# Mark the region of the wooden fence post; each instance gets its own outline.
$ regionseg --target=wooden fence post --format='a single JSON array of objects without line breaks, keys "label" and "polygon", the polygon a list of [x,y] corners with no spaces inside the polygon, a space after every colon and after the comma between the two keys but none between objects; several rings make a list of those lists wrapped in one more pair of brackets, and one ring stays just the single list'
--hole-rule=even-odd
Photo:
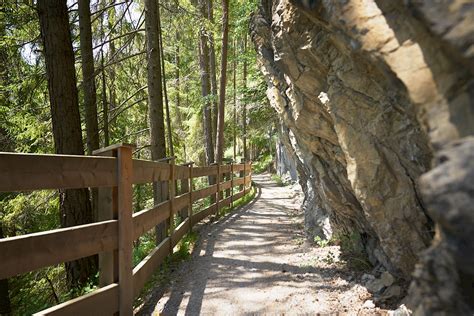
[{"label": "wooden fence post", "polygon": [[217,179],[216,183],[217,187],[216,196],[216,216],[219,216],[219,203],[221,198],[220,187],[221,176],[220,175],[220,165],[221,164],[217,163]]},{"label": "wooden fence post", "polygon": [[[241,159],[241,164],[244,164],[244,168],[241,172],[240,170],[239,177],[243,178],[241,177],[245,177],[245,160],[243,159]],[[239,188],[239,192],[243,190],[244,190],[244,185],[240,185]]]},{"label": "wooden fence post", "polygon": [[189,230],[190,234],[192,232],[193,222],[192,223],[193,215],[193,164],[195,163],[191,163],[189,166],[189,203],[188,212],[189,226]]},{"label": "wooden fence post", "polygon": [[[181,181],[180,179],[181,185],[181,186],[179,194],[180,195],[187,193],[189,193],[189,179],[182,179]],[[179,210],[179,215],[182,221],[184,221],[188,216],[189,210],[189,206],[186,206]],[[181,165],[181,166],[185,166],[189,168],[189,163]]]},{"label": "wooden fence post", "polygon": [[[225,175],[225,180],[226,182],[230,180],[231,178],[230,172],[227,172]],[[231,189],[226,189],[225,193],[225,197],[227,198],[229,197],[231,193]],[[232,164],[231,160],[230,162],[227,163],[228,166],[231,166]]]},{"label": "wooden fence post", "polygon": [[253,173],[252,168],[252,163],[254,162],[250,161],[249,168],[250,184],[251,186],[252,181],[252,177]]},{"label": "wooden fence post", "polygon": [[230,194],[231,200],[231,207],[233,207],[233,203],[234,187],[234,164],[232,159],[231,164],[231,173],[230,171],[231,188]]},{"label": "wooden fence post", "polygon": [[176,158],[172,157],[169,162],[170,166],[170,170],[169,187],[169,205],[170,209],[169,226],[170,248],[170,255],[174,254],[173,253],[173,247],[172,236],[174,232],[174,201],[176,193],[175,168],[175,159]]},{"label": "wooden fence post", "polygon": [[[104,221],[114,219],[118,219],[117,190],[117,187],[100,187],[98,190],[98,221]],[[107,252],[99,253],[99,286],[104,287],[110,284],[118,282],[118,250]],[[93,151],[93,155],[110,157],[117,156],[117,151],[109,148],[100,149]]]},{"label": "wooden fence post", "polygon": [[133,172],[132,151],[133,146],[122,145],[117,148],[118,176],[117,198],[118,214],[118,231],[119,235],[118,242],[119,285],[119,312],[121,316],[127,315],[133,315],[133,290],[132,257],[133,237],[132,200],[133,196],[132,191]]},{"label": "wooden fence post", "polygon": [[244,181],[243,188],[243,196],[245,196],[246,192],[245,194],[246,188],[246,163],[244,159],[243,161],[244,166],[243,173],[244,179],[243,183]]}]

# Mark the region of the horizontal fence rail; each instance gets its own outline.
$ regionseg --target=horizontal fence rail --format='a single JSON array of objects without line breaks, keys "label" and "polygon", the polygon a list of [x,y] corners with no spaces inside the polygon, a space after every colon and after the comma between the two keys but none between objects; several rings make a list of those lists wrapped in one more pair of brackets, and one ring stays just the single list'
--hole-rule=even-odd
[{"label": "horizontal fence rail", "polygon": [[[132,145],[119,144],[95,151],[93,156],[48,155],[5,153],[0,153],[0,192],[12,192],[51,189],[98,188],[98,222],[20,236],[0,239],[0,280],[45,267],[99,254],[99,278],[100,288],[90,293],[44,310],[36,315],[110,315],[118,312],[122,315],[133,315],[132,303],[152,275],[183,237],[199,222],[210,215],[219,215],[219,211],[247,194],[251,184],[252,164],[248,163],[195,167],[191,164],[177,166],[172,158],[168,163],[132,159]],[[167,184],[168,199],[150,208],[133,213],[132,184],[158,183]],[[169,228],[166,237],[136,266],[132,268],[133,241],[162,223],[167,223]],[[198,212],[193,212],[193,203],[212,196],[212,204]],[[195,190],[195,178],[208,177],[214,184]],[[182,221],[177,227],[173,227],[174,219],[179,215]],[[175,192],[178,181],[181,185],[180,193]],[[234,194],[235,186],[240,189]]]}]

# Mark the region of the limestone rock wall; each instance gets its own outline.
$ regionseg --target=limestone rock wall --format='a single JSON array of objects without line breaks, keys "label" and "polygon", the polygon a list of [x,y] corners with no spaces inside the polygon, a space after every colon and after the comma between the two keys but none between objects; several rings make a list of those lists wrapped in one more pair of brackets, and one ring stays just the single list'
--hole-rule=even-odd
[{"label": "limestone rock wall", "polygon": [[[474,43],[473,39],[474,9],[471,2],[459,0],[429,1],[357,0],[334,1],[262,0],[260,9],[252,18],[251,33],[268,86],[267,95],[290,139],[285,145],[296,154],[301,181],[307,191],[306,211],[329,218],[334,230],[339,233],[359,235],[372,263],[380,264],[397,276],[410,279],[419,258],[412,292],[412,296],[422,308],[417,313],[429,315],[440,300],[439,291],[421,290],[426,282],[446,279],[442,269],[438,271],[433,256],[440,253],[445,262],[453,262],[450,272],[472,279],[473,271],[460,270],[460,251],[472,249],[458,246],[469,238],[455,230],[472,220],[472,215],[460,215],[470,207],[457,205],[449,190],[454,187],[466,201],[473,199],[472,178],[447,176],[443,173],[446,168],[464,168],[467,176],[472,165],[465,163],[468,145],[456,146],[452,142],[473,142],[459,139],[474,134]],[[459,308],[470,309],[457,294],[463,285],[450,278],[452,286],[450,297],[459,299]],[[445,151],[463,151],[462,159],[438,165],[440,152],[448,160],[455,159]],[[436,177],[445,176],[434,189],[429,177],[437,169]],[[434,237],[436,242],[426,251]],[[432,191],[443,193],[442,198]],[[320,225],[316,219],[311,225]],[[314,235],[322,232],[315,229]]]},{"label": "limestone rock wall", "polygon": [[284,145],[280,138],[276,143],[276,147],[275,164],[276,174],[279,176],[292,181],[298,181],[298,176],[295,163],[295,159],[288,154],[288,147]]}]

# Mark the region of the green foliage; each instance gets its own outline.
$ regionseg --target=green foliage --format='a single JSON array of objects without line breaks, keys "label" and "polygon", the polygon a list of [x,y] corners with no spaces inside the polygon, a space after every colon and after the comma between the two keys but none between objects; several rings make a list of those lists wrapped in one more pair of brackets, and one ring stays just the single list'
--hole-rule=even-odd
[{"label": "green foliage", "polygon": [[239,199],[233,202],[232,207],[234,209],[242,206],[247,204],[253,200],[254,199],[257,192],[257,190],[255,186],[252,186],[250,190],[246,195]]},{"label": "green foliage", "polygon": [[273,162],[273,157],[270,153],[266,153],[266,154],[261,155],[259,159],[252,164],[253,172],[257,174],[265,172],[270,168]]},{"label": "green foliage", "polygon": [[[108,1],[94,0],[90,2],[93,15],[92,30],[95,62],[98,116],[100,143],[104,145],[104,124],[102,96],[105,92],[109,121],[110,144],[121,142],[136,143],[135,158],[150,160],[146,55],[144,51],[146,40],[143,30],[143,2],[117,3],[112,7]],[[36,153],[55,153],[45,67],[42,51],[38,14],[31,1],[6,1],[0,11],[0,151],[10,151]],[[201,18],[190,0],[161,1],[165,68],[174,148],[178,163],[193,160],[198,165],[204,165],[202,118],[203,99],[201,95],[200,76],[196,49],[198,41],[196,29],[202,25],[208,33],[215,35],[216,61],[220,60],[221,43],[220,4],[214,1],[215,23]],[[248,35],[249,18],[259,2],[238,0],[231,4],[230,39],[237,45],[230,47],[228,68],[231,73],[235,60],[237,79],[235,92],[230,73],[228,77],[225,124],[225,157],[241,160],[243,147],[242,105],[248,108],[247,131],[248,147],[253,146],[260,159],[254,166],[264,168],[271,158],[275,137],[275,116],[265,97],[266,84],[257,66],[256,55]],[[15,236],[60,228],[59,195],[56,190],[0,194],[0,222],[6,237]],[[65,270],[62,264],[26,274],[10,279],[10,296],[15,315],[30,314],[95,289],[97,285],[97,274],[84,289],[69,291],[65,283]],[[70,25],[76,61],[76,73],[84,141],[85,131],[79,37],[77,3],[70,2]],[[136,185],[134,189],[134,211],[153,206],[153,190],[151,185]],[[133,253],[134,265],[145,257],[155,248],[154,233],[147,233],[136,242]],[[190,252],[196,237],[190,236],[183,239],[175,256],[183,261]],[[253,187],[251,192],[232,205],[236,207],[249,202],[257,192]],[[195,212],[211,205],[208,197],[193,205]],[[196,190],[207,186],[207,178],[195,179]],[[248,65],[247,86],[243,86],[243,62]],[[233,157],[234,130],[236,134],[237,157]],[[179,88],[175,75],[177,69],[180,73]],[[176,52],[179,47],[179,63],[176,61]],[[106,67],[102,74],[101,68],[102,61]],[[101,84],[105,76],[105,91]],[[113,49],[110,42],[100,44],[113,39]],[[243,50],[246,37],[247,49]],[[235,106],[237,117],[232,114]],[[220,71],[218,62],[216,73]],[[237,101],[233,101],[234,91]]]},{"label": "green foliage", "polygon": [[52,191],[44,190],[42,191],[35,191],[28,194],[12,194],[0,200],[0,220],[3,226],[5,236],[13,236],[59,228],[59,195],[57,191]]},{"label": "green foliage", "polygon": [[280,176],[276,175],[277,174],[272,174],[271,177],[271,179],[277,183],[277,185],[281,186],[285,186],[286,185]]},{"label": "green foliage", "polygon": [[329,244],[330,246],[330,240],[324,239],[320,238],[322,237],[316,236],[315,235],[314,240],[315,244],[322,248],[327,247]]},{"label": "green foliage", "polygon": [[49,307],[56,304],[55,292],[60,303],[69,297],[64,278],[64,268],[62,265],[39,270],[9,279],[11,304],[14,312],[13,315],[29,315]]},{"label": "green foliage", "polygon": [[174,252],[172,256],[170,261],[178,263],[182,261],[187,260],[190,258],[193,248],[198,239],[198,233],[194,231],[192,231],[184,236],[178,244],[178,250]]},{"label": "green foliage", "polygon": [[135,242],[135,245],[133,249],[133,265],[134,267],[141,261],[154,249],[156,245],[155,240],[155,234],[150,232],[146,234],[141,236],[138,241]]}]

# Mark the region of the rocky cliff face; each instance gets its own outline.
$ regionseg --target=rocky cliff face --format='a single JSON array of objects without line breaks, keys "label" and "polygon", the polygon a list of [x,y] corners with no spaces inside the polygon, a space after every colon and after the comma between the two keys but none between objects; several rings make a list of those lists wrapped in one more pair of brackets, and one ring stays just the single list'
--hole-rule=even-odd
[{"label": "rocky cliff face", "polygon": [[[474,134],[474,9],[472,3],[464,1],[403,1],[382,0],[318,1],[262,0],[261,8],[252,18],[251,33],[268,86],[267,96],[278,114],[287,138],[284,142],[296,159],[301,181],[307,194],[304,206],[313,234],[325,235],[321,226],[328,217],[336,234],[357,234],[373,264],[380,264],[399,277],[409,279],[418,261],[411,297],[420,315],[446,310],[439,307],[456,300],[455,312],[464,313],[471,308],[474,274],[472,225],[474,221],[472,207],[474,198],[472,174],[472,139],[466,136]],[[430,282],[439,283],[439,288],[427,287]],[[461,254],[470,250],[470,256]],[[434,237],[433,245],[426,251]]]}]

